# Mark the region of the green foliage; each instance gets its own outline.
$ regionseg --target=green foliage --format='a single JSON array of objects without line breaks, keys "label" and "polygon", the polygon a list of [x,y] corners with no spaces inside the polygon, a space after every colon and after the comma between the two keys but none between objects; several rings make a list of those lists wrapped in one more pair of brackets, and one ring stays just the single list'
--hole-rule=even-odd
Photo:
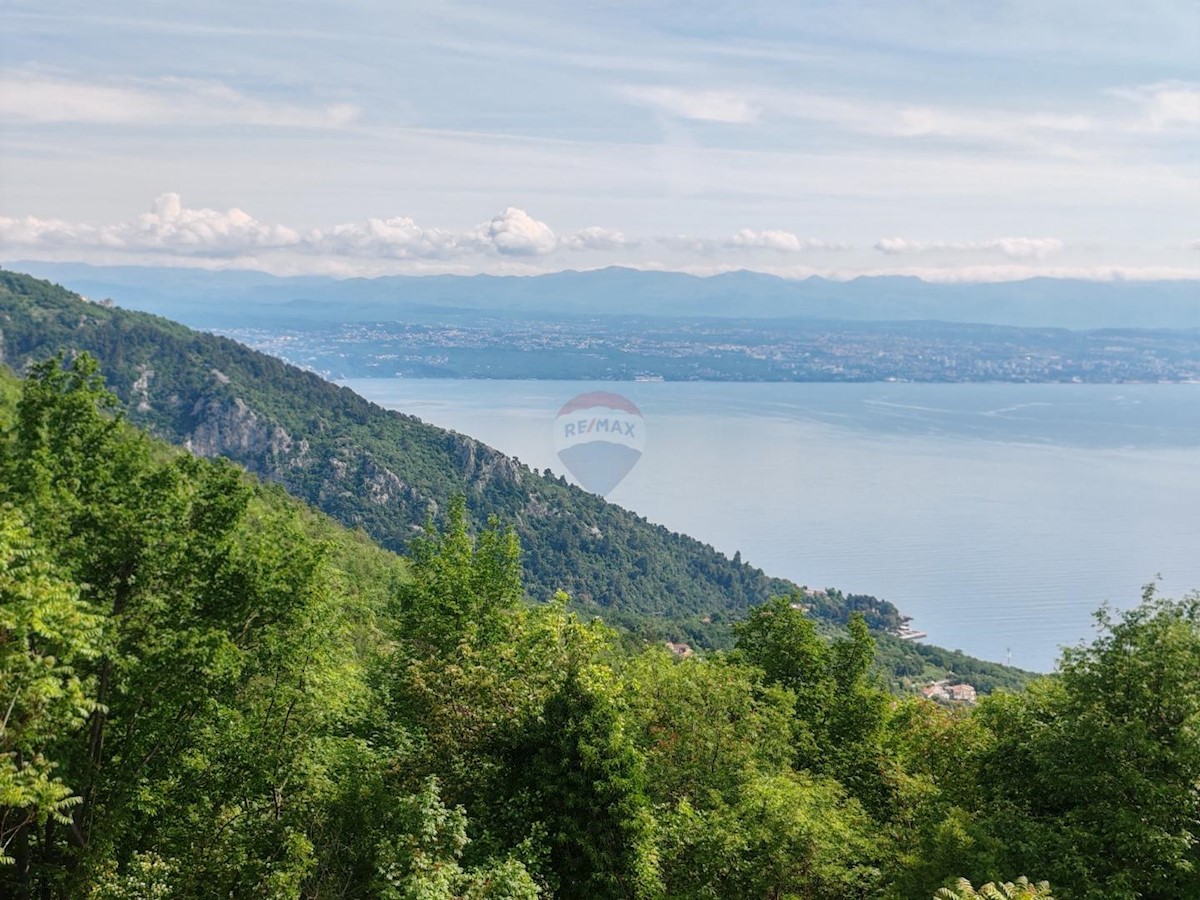
[{"label": "green foliage", "polygon": [[1173,602],[1156,596],[1151,586],[1139,606],[1119,615],[1103,609],[1097,616],[1102,631],[1094,644],[1065,652],[1059,677],[1022,695],[999,697],[982,705],[979,714],[994,741],[979,759],[981,799],[988,809],[987,830],[1004,843],[1007,867],[1047,873],[1065,898],[1183,897],[1200,893],[1196,836],[1200,831],[1200,630],[1200,595]]},{"label": "green foliage", "polygon": [[878,684],[876,641],[858,615],[831,637],[788,596],[761,605],[736,627],[737,650],[682,659],[630,643],[570,610],[566,596],[529,605],[522,590],[519,539],[496,519],[473,531],[469,500],[455,500],[413,540],[409,564],[225,463],[198,460],[154,441],[124,422],[90,357],[38,363],[17,391],[0,378],[0,746],[0,896],[49,898],[384,897],[530,900],[535,897],[776,898],[1049,897],[1045,886],[997,881],[1006,872],[1048,874],[1060,900],[1171,900],[1200,895],[1200,595],[1165,601],[1149,589],[1139,607],[1101,614],[1098,640],[1065,653],[1059,673],[1019,693],[998,692],[970,710],[890,694]]},{"label": "green foliage", "polygon": [[954,888],[941,888],[934,896],[934,900],[1053,900],[1048,882],[1031,883],[1023,876],[1015,882],[999,883],[988,882],[977,889],[973,888],[969,880],[961,878]]},{"label": "green foliage", "polygon": [[523,598],[519,544],[512,529],[502,529],[494,518],[476,540],[469,534],[465,499],[460,495],[451,500],[444,529],[439,533],[429,519],[423,536],[412,542],[413,583],[401,590],[398,618],[401,627],[422,655],[445,654],[463,642],[473,645],[492,644],[505,637],[506,623]]},{"label": "green foliage", "polygon": [[15,839],[27,840],[28,828],[51,819],[65,825],[69,812],[81,799],[55,772],[56,764],[49,755],[51,745],[62,735],[78,732],[94,709],[90,683],[75,668],[97,655],[102,621],[80,600],[78,588],[58,575],[44,550],[35,544],[19,512],[8,506],[0,506],[0,749],[0,862],[13,862],[9,847]]},{"label": "green foliage", "polygon": [[902,900],[930,893],[950,875],[965,871],[990,873],[997,870],[996,858],[1003,846],[982,831],[976,817],[969,810],[978,800],[979,758],[993,744],[990,734],[968,708],[950,709],[927,700],[912,698],[893,705],[888,714],[883,735],[883,755],[889,762],[893,791],[885,832],[892,851],[886,875],[890,886],[885,896]]},{"label": "green foliage", "polygon": [[135,853],[128,861],[123,871],[117,869],[114,861],[109,860],[102,864],[87,896],[89,900],[168,900],[172,895],[172,883],[176,875],[175,868],[155,853]]},{"label": "green foliage", "polygon": [[795,739],[798,765],[834,775],[873,812],[882,812],[893,800],[884,769],[881,741],[888,698],[876,683],[874,668],[875,645],[860,615],[851,616],[846,637],[829,642],[819,636],[812,621],[802,611],[796,596],[779,598],[754,610],[744,623],[737,625],[737,652],[743,659],[762,669],[768,682],[790,690],[795,698]]},{"label": "green foliage", "polygon": [[800,773],[759,778],[748,783],[733,803],[720,803],[702,810],[685,801],[664,818],[663,856],[669,896],[695,898],[752,897],[801,897],[824,900],[872,896],[879,874],[872,861],[875,855],[869,822],[861,807],[846,798],[837,782]]},{"label": "green foliage", "polygon": [[632,736],[648,763],[647,789],[652,802],[669,808],[687,799],[696,804],[731,800],[754,777],[787,772],[793,756],[792,738],[793,696],[782,688],[765,685],[761,671],[724,658],[674,660],[666,651],[654,650],[639,655],[623,672],[629,720],[633,726]]},{"label": "green foliage", "polygon": [[646,791],[644,760],[626,733],[619,711],[602,686],[588,684],[573,671],[546,703],[541,716],[526,729],[511,758],[517,790],[544,831],[555,895],[564,898],[651,898],[659,893],[651,817]]},{"label": "green foliage", "polygon": [[[326,751],[366,705],[361,661],[354,652],[370,634],[372,616],[357,601],[344,572],[328,572],[325,549],[306,535],[320,527],[290,501],[260,493],[235,468],[164,451],[116,419],[92,360],[81,356],[69,367],[57,359],[32,368],[0,447],[0,600],[0,679],[11,714],[5,726],[5,839],[15,847],[15,865],[0,877],[13,879],[18,893],[39,889],[84,894],[96,885],[143,884],[150,874],[174,895],[296,893],[314,866],[314,845],[306,836],[312,804],[322,798]],[[339,538],[337,554],[345,559],[351,542]],[[344,589],[335,604],[332,584]]]},{"label": "green foliage", "polygon": [[424,783],[419,793],[403,800],[397,823],[399,834],[381,842],[379,849],[379,873],[378,896],[384,900],[536,900],[540,893],[536,884],[520,862],[510,859],[488,867],[465,870],[458,863],[468,842],[466,816],[461,808],[447,808],[440,799],[437,779],[431,775]]},{"label": "green foliage", "polygon": [[415,545],[410,582],[399,589],[391,628],[397,645],[385,663],[385,683],[381,686],[390,723],[403,723],[412,750],[404,766],[410,789],[415,789],[415,780],[435,773],[443,778],[453,801],[470,806],[502,775],[512,724],[534,718],[571,669],[588,665],[610,646],[611,635],[598,621],[586,626],[566,610],[566,596],[532,609],[522,603],[518,547],[511,532],[492,522],[476,536],[468,531],[463,503],[453,502],[444,530],[430,525]]},{"label": "green foliage", "polygon": [[797,742],[801,756],[811,760],[818,755],[817,741],[819,732],[823,729],[836,687],[829,671],[829,645],[818,633],[815,624],[801,609],[798,594],[787,597],[779,597],[753,610],[746,620],[735,628],[738,653],[749,663],[762,670],[768,682],[790,690],[795,698],[795,711],[798,731]]}]

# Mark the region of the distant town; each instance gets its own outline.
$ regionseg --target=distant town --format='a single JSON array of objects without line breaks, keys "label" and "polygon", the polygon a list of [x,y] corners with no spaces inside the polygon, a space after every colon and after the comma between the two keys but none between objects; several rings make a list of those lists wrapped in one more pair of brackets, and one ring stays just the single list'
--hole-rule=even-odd
[{"label": "distant town", "polygon": [[473,317],[471,321],[360,323],[289,330],[254,328],[223,330],[230,337],[331,378],[372,377],[518,378],[701,381],[832,381],[1166,383],[1200,382],[1200,330],[1112,329],[1082,331],[933,322],[862,323],[779,320],[694,320],[604,316],[564,318]]}]

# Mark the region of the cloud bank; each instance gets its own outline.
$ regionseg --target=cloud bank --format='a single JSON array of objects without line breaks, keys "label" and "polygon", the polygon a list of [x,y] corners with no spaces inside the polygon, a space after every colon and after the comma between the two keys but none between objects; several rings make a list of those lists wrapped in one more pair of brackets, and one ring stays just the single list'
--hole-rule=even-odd
[{"label": "cloud bank", "polygon": [[874,249],[889,255],[936,252],[951,253],[998,253],[1012,259],[1041,259],[1064,249],[1064,242],[1055,238],[1005,237],[982,241],[958,242],[910,240],[902,237],[882,238],[874,244]]},{"label": "cloud bank", "polygon": [[[448,260],[472,257],[541,258],[560,251],[573,253],[612,252],[640,246],[621,232],[596,225],[561,234],[523,209],[510,206],[489,220],[462,231],[423,226],[410,217],[370,218],[364,221],[336,224],[329,228],[304,230],[260,221],[238,207],[226,211],[185,207],[179,194],[167,193],[155,198],[151,211],[126,222],[100,226],[53,219],[0,217],[0,243],[11,248],[105,250],[217,258],[240,256],[266,250],[283,250],[319,256],[405,260]],[[845,245],[796,235],[786,231],[741,229],[726,240],[687,237],[651,238],[646,243],[688,247],[710,254],[723,250],[743,251],[766,250],[787,254],[815,250],[844,249]]]},{"label": "cloud bank", "polygon": [[[473,227],[457,229],[425,225],[408,216],[370,218],[318,228],[302,228],[262,220],[237,207],[226,210],[186,207],[178,193],[158,195],[149,211],[122,222],[101,225],[33,217],[0,217],[0,251],[9,259],[31,258],[100,262],[261,269],[281,274],[318,273],[347,276],[397,273],[472,272],[530,274],[577,266],[620,265],[707,273],[746,268],[792,277],[818,276],[839,279],[878,274],[910,274],[931,281],[1007,281],[1036,276],[1105,279],[1198,278],[1200,270],[1176,266],[1086,266],[1069,259],[1043,263],[1066,249],[1065,241],[1051,237],[1012,236],[970,241],[921,240],[895,236],[858,248],[839,241],[803,236],[784,229],[739,228],[723,238],[682,234],[629,237],[620,231],[596,225],[561,233],[523,209],[511,206]],[[884,267],[872,264],[865,255],[873,251],[889,257],[915,259]],[[820,256],[832,261],[826,266],[807,261]],[[1200,251],[1200,240],[1187,245]]]},{"label": "cloud bank", "polygon": [[848,249],[848,245],[838,242],[834,242],[812,238],[803,238],[791,232],[779,230],[756,231],[751,229],[741,229],[721,246],[729,249],[767,249],[782,253],[794,253],[809,250],[841,250]]},{"label": "cloud bank", "polygon": [[593,227],[559,237],[547,224],[512,206],[486,222],[462,232],[422,226],[408,217],[379,218],[304,231],[283,225],[262,222],[237,207],[226,211],[185,207],[176,192],[157,196],[150,211],[127,222],[101,226],[32,217],[16,218],[0,217],[0,242],[15,248],[55,248],[98,249],[211,257],[237,256],[261,250],[290,250],[318,255],[440,260],[473,255],[539,257],[560,249],[583,250],[612,248],[625,242],[619,233]]}]

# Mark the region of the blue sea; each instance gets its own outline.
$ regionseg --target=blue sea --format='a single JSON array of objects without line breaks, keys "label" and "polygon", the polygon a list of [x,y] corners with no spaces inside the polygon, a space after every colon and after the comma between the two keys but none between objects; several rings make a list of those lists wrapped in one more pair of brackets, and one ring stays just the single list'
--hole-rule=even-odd
[{"label": "blue sea", "polygon": [[641,408],[646,440],[642,458],[607,499],[763,568],[804,585],[871,594],[893,601],[934,644],[1044,672],[1053,669],[1061,646],[1092,639],[1092,611],[1105,602],[1121,607],[1137,603],[1143,585],[1158,577],[1162,591],[1175,596],[1200,587],[1200,385],[1149,385],[586,383],[582,382],[359,379],[343,382],[370,400],[478,438],[536,468],[569,475],[555,452],[552,428],[556,413],[569,398],[594,389],[620,393]]}]

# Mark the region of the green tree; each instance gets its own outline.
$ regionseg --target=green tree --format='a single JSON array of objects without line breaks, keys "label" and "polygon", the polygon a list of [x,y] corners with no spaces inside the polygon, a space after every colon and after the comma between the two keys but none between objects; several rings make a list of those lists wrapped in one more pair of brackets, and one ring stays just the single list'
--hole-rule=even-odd
[{"label": "green tree", "polygon": [[[441,797],[450,805],[463,807],[474,830],[463,865],[486,866],[492,860],[518,856],[540,871],[538,859],[545,856],[545,845],[530,836],[536,825],[526,805],[513,801],[514,746],[529,748],[525,727],[536,720],[573,671],[588,669],[612,647],[612,633],[597,621],[585,625],[567,610],[567,596],[531,607],[522,603],[518,546],[511,532],[492,522],[476,537],[470,533],[463,504],[454,504],[441,531],[430,525],[412,561],[412,582],[401,588],[392,629],[395,650],[381,661],[377,674],[388,726],[403,731],[402,745],[382,783],[386,792],[416,794],[431,775],[439,778]],[[392,829],[385,816],[382,827]]]},{"label": "green tree", "polygon": [[782,687],[765,685],[760,670],[734,662],[727,657],[677,659],[657,648],[641,653],[622,670],[621,679],[627,701],[630,734],[647,760],[647,791],[653,803],[670,808],[685,798],[698,807],[723,799],[732,802],[741,787],[758,775],[788,772],[793,754],[791,743],[792,695]]},{"label": "green tree", "polygon": [[536,900],[540,892],[535,882],[520,862],[510,859],[466,870],[459,863],[468,841],[466,816],[461,807],[449,808],[441,801],[437,779],[431,776],[424,783],[420,791],[402,802],[394,827],[398,834],[379,842],[378,896],[386,900]]},{"label": "green tree", "polygon": [[741,658],[762,669],[768,682],[787,688],[796,696],[796,765],[830,774],[840,780],[877,818],[886,818],[895,796],[894,767],[883,755],[884,726],[889,700],[875,680],[875,644],[860,613],[850,615],[846,635],[830,642],[823,639],[803,610],[797,595],[776,599],[752,612],[746,621],[737,626],[737,651]]},{"label": "green tree", "polygon": [[831,647],[829,667],[834,685],[833,697],[822,738],[827,771],[832,774],[880,820],[887,820],[894,812],[897,786],[894,761],[886,758],[884,748],[884,728],[890,699],[878,685],[875,673],[875,644],[861,615],[855,612],[849,619],[846,636],[834,641]]},{"label": "green tree", "polygon": [[1200,740],[1200,595],[1177,601],[1162,599],[1149,587],[1140,606],[1120,614],[1100,612],[1101,635],[1090,645],[1065,652],[1057,679],[1033,686],[1025,695],[1001,696],[981,704],[978,716],[994,736],[992,747],[979,758],[982,813],[988,830],[1005,846],[1004,865],[1009,869],[1045,872],[1066,898],[1163,900],[1200,894],[1198,839],[1200,832]]},{"label": "green tree", "polygon": [[428,520],[423,536],[412,543],[412,582],[401,591],[398,614],[406,641],[419,655],[448,654],[462,642],[477,646],[503,640],[512,611],[523,600],[520,547],[514,532],[492,519],[477,539],[470,534],[464,496],[456,495],[450,503],[443,528],[438,529]]},{"label": "green tree", "polygon": [[68,367],[59,359],[34,367],[25,383],[13,426],[0,442],[0,498],[20,508],[41,546],[52,547],[61,573],[79,585],[82,599],[101,621],[94,653],[73,660],[80,682],[95,686],[86,729],[58,728],[45,754],[80,798],[67,821],[27,834],[41,890],[75,895],[152,855],[163,863],[155,878],[170,873],[172,891],[182,896],[295,892],[313,867],[314,847],[305,833],[321,776],[315,735],[329,728],[356,692],[354,672],[341,668],[347,646],[336,639],[340,614],[329,592],[322,549],[307,539],[291,514],[269,513],[255,503],[253,488],[235,468],[165,451],[117,420],[91,360],[80,356]]},{"label": "green tree", "polygon": [[830,652],[828,644],[817,632],[815,624],[802,610],[799,595],[776,598],[753,610],[745,621],[734,627],[737,638],[736,648],[740,657],[762,670],[768,683],[778,685],[791,691],[795,698],[797,759],[801,766],[819,763],[823,735],[836,686],[830,675]]},{"label": "green tree", "polygon": [[848,798],[834,779],[800,773],[760,777],[748,783],[731,804],[719,803],[702,810],[686,800],[662,817],[662,866],[669,896],[696,898],[755,897],[772,898],[804,897],[808,900],[845,900],[875,896],[878,880],[871,825],[860,804]]},{"label": "green tree", "polygon": [[886,825],[886,845],[890,850],[887,874],[889,888],[885,896],[902,900],[931,893],[951,875],[967,871],[974,874],[998,872],[1004,843],[987,832],[978,821],[987,811],[978,809],[981,758],[993,748],[993,735],[968,708],[951,708],[914,696],[890,708],[884,730],[884,753],[894,767],[895,787]]},{"label": "green tree", "polygon": [[23,892],[28,890],[30,874],[29,831],[52,821],[61,825],[69,823],[68,812],[82,799],[56,773],[60,766],[51,753],[53,743],[65,735],[79,732],[94,707],[90,681],[77,669],[97,654],[102,622],[81,600],[76,586],[62,578],[50,563],[45,549],[35,544],[20,514],[10,507],[0,505],[0,862],[13,862],[12,851],[15,844],[17,873]]},{"label": "green tree", "polygon": [[515,786],[531,819],[543,829],[555,895],[564,898],[640,898],[656,896],[659,891],[653,836],[653,822],[646,793],[644,762],[626,732],[618,709],[606,690],[573,673],[547,701],[539,719],[530,723],[513,749],[511,764],[516,775]]},{"label": "green tree", "polygon": [[[492,523],[477,537],[470,532],[463,497],[452,502],[442,529],[428,521],[423,537],[414,544],[410,582],[401,586],[390,625],[396,650],[382,662],[379,677],[390,721],[406,727],[414,745],[403,766],[406,777],[402,790],[416,791],[421,780],[434,773],[442,779],[443,791],[452,803],[470,805],[473,816],[497,775],[501,741],[513,724],[539,709],[549,690],[540,675],[554,663],[544,647],[520,649],[530,636],[530,615],[521,602],[520,549],[511,531]],[[561,602],[554,609],[565,615]]]}]

